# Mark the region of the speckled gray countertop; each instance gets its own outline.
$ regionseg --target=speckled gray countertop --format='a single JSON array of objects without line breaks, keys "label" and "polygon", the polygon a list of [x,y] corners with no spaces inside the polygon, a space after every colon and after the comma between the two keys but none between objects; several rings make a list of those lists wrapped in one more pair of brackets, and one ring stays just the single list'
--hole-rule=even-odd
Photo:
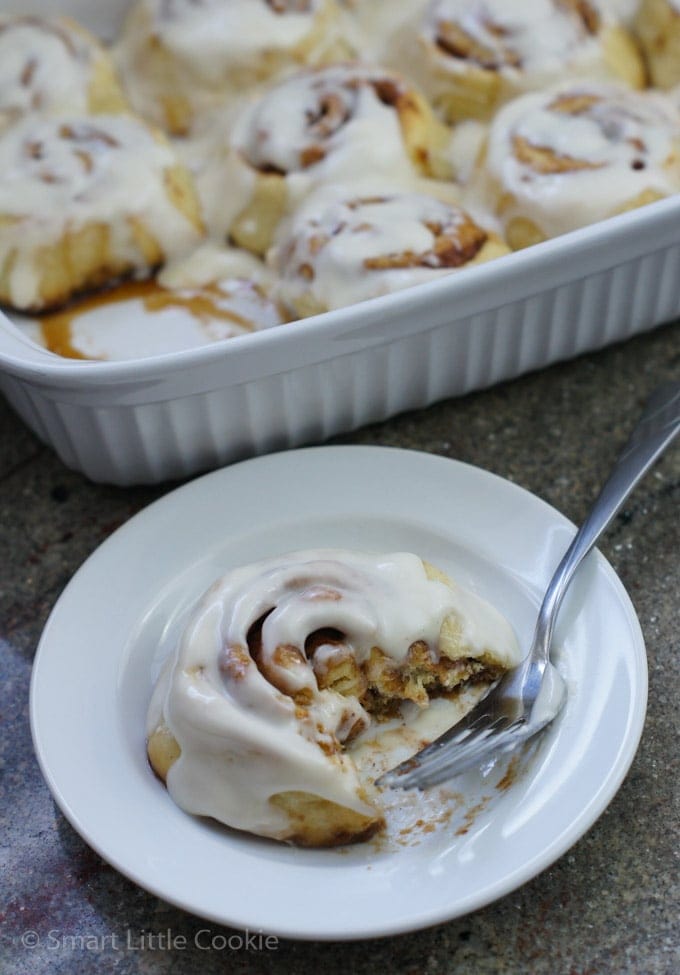
[{"label": "speckled gray countertop", "polygon": [[[594,827],[557,863],[516,892],[472,915],[413,934],[375,941],[338,944],[279,942],[263,951],[227,939],[236,932],[197,919],[144,892],[107,865],[79,838],[55,806],[33,756],[28,719],[28,687],[32,660],[42,627],[61,590],[84,559],[126,519],[169,488],[117,489],[93,485],[64,467],[0,401],[0,629],[2,724],[2,846],[0,971],[9,975],[106,972],[125,973],[259,972],[276,973],[402,973],[406,975],[513,973],[584,975],[631,972],[648,974],[680,972],[678,873],[678,693],[680,689],[680,517],[680,448],[673,448],[637,490],[600,546],[622,579],[638,612],[648,648],[650,676],[649,710],[640,750],[618,795]],[[458,458],[495,472],[538,494],[578,523],[654,385],[680,375],[680,327],[674,325],[543,372],[339,438],[339,442],[404,446]],[[216,947],[208,947],[195,933],[207,927]]]}]

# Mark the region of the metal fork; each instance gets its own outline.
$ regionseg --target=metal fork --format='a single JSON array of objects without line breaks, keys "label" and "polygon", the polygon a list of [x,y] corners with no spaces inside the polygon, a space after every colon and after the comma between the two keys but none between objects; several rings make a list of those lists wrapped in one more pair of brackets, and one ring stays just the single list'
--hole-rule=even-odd
[{"label": "metal fork", "polygon": [[474,708],[450,729],[414,756],[378,778],[376,785],[406,789],[432,787],[472,767],[479,767],[499,754],[512,750],[548,725],[561,710],[566,699],[566,688],[557,670],[550,662],[550,649],[556,617],[565,594],[577,569],[634,488],[680,431],[680,383],[674,382],[659,386],[651,396],[641,417],[609,477],[551,579],[539,611],[530,651],[521,664],[506,673]]}]

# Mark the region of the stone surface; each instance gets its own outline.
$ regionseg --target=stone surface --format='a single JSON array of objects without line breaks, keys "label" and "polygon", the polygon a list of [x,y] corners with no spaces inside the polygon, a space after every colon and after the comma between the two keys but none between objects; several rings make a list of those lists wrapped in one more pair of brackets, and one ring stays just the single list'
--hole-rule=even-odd
[{"label": "stone surface", "polygon": [[[111,973],[300,973],[399,973],[403,975],[522,973],[541,975],[600,975],[629,972],[658,975],[680,971],[677,868],[678,824],[677,696],[680,685],[680,611],[678,607],[680,532],[680,447],[669,452],[636,492],[601,545],[635,603],[648,647],[650,670],[649,711],[641,746],[627,779],[607,811],[581,841],[549,869],[517,891],[470,916],[423,931],[368,943],[322,944],[281,941],[268,951],[239,946],[238,932],[193,917],[144,892],[103,862],[76,834],[57,809],[39,771],[31,746],[28,713],[30,667],[41,629],[57,597],[78,566],[115,528],[168,488],[120,489],[97,486],[65,468],[0,402],[0,562],[1,758],[2,872],[0,882],[0,971],[19,975]],[[467,461],[498,473],[539,495],[578,522],[584,515],[648,393],[661,380],[680,377],[680,329],[677,324],[548,370],[338,438],[336,442],[392,445],[420,449]]]}]

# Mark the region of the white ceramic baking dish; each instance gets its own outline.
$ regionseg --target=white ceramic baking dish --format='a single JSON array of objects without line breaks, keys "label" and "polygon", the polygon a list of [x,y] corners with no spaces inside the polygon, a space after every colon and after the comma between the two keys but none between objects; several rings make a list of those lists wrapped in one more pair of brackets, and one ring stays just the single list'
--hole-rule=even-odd
[{"label": "white ceramic baking dish", "polygon": [[[446,397],[464,394],[606,345],[680,316],[680,195],[430,283],[296,323],[201,348],[141,360],[110,362],[66,360],[39,348],[0,314],[0,388],[23,419],[66,463],[94,480],[126,485],[181,477],[247,456],[316,441]],[[110,37],[128,0],[95,4],[64,0],[58,7]],[[0,3],[0,9],[54,10],[54,3]]]}]

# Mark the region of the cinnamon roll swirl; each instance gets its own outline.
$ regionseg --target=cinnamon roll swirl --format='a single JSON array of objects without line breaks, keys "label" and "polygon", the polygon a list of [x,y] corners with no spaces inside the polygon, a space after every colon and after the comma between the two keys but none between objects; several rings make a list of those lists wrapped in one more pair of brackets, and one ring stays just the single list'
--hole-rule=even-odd
[{"label": "cinnamon roll swirl", "polygon": [[511,4],[501,0],[432,0],[418,23],[405,28],[392,56],[400,60],[408,57],[410,72],[448,122],[464,118],[490,119],[501,104],[526,90],[537,90],[572,76],[622,80],[634,87],[642,87],[645,79],[643,66],[634,42],[624,27],[602,14],[592,0],[515,0]]},{"label": "cinnamon roll swirl", "polygon": [[680,191],[680,120],[675,106],[659,92],[635,92],[619,87],[583,83],[560,87],[549,92],[526,94],[503,108],[490,127],[483,178],[487,197],[503,224],[505,237],[514,249],[523,247],[653,201]]},{"label": "cinnamon roll swirl", "polygon": [[0,301],[18,310],[42,310],[59,306],[82,290],[106,284],[124,274],[146,276],[164,260],[195,245],[204,233],[198,202],[188,173],[178,162],[164,138],[130,115],[72,116],[54,117],[27,115],[1,133],[0,146]]},{"label": "cinnamon roll swirl", "polygon": [[380,715],[400,715],[405,705],[426,708],[432,695],[449,694],[468,682],[492,680],[519,661],[518,645],[509,624],[496,610],[411,554],[374,555],[338,550],[312,550],[278,557],[233,570],[214,584],[197,607],[174,653],[165,663],[148,709],[147,750],[150,763],[178,805],[190,813],[210,816],[230,826],[304,846],[331,846],[365,839],[384,825],[377,792],[360,774],[352,758],[352,745]]},{"label": "cinnamon roll swirl", "polygon": [[448,130],[437,120],[421,95],[400,75],[383,69],[343,63],[304,72],[279,83],[241,113],[231,132],[232,163],[224,168],[225,180],[232,185],[243,185],[251,199],[229,228],[235,243],[263,254],[271,243],[278,222],[288,209],[300,201],[315,185],[359,178],[367,173],[383,173],[391,180],[450,176],[450,168],[443,154],[449,138]]},{"label": "cinnamon roll swirl", "polygon": [[60,113],[113,113],[125,110],[127,105],[117,79],[109,56],[97,39],[76,22],[67,17],[43,17],[24,15],[0,15],[0,119],[5,123],[27,112]]},{"label": "cinnamon roll swirl", "polygon": [[680,0],[642,0],[634,24],[634,29],[646,58],[652,84],[662,89],[670,89],[680,84]]},{"label": "cinnamon roll swirl", "polygon": [[133,105],[138,112],[174,134],[186,134],[192,127],[196,116],[234,96],[242,96],[245,90],[300,66],[327,63],[351,56],[354,50],[343,29],[343,13],[334,0],[138,0],[128,17],[117,50],[117,59]]},{"label": "cinnamon roll swirl", "polygon": [[476,265],[507,253],[509,247],[494,233],[481,226],[460,206],[417,193],[401,192],[364,195],[332,191],[313,195],[281,228],[268,258],[280,275],[279,296],[286,306],[302,317],[341,307],[441,277],[460,269]]}]

